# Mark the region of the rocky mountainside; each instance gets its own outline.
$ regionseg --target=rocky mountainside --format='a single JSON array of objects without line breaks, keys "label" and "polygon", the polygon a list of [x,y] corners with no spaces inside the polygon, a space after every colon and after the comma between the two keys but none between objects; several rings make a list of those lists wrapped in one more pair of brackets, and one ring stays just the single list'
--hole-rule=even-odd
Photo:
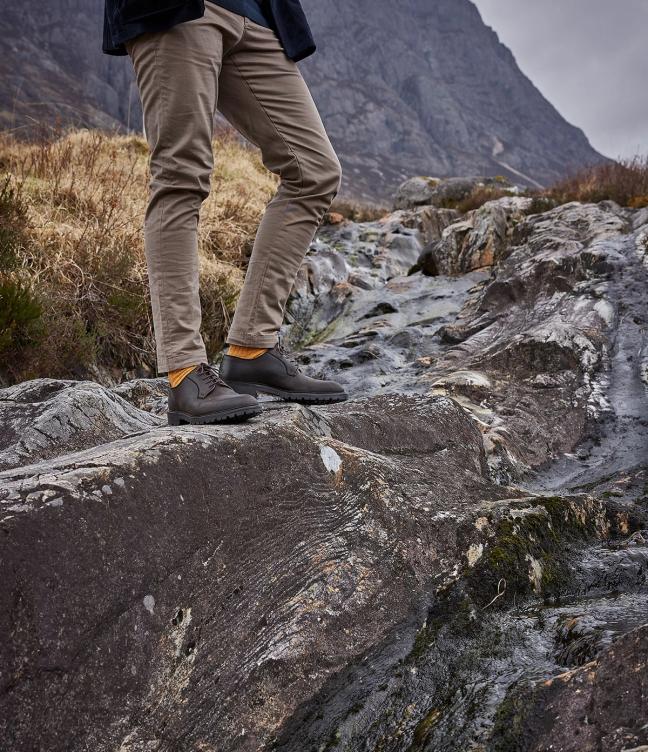
[{"label": "rocky mountainside", "polygon": [[141,116],[136,88],[132,85],[132,71],[124,60],[104,55],[101,51],[103,12],[103,0],[56,0],[42,5],[4,4],[0,20],[0,127],[29,131],[40,123],[48,126],[57,122],[102,127],[123,127],[129,123],[129,90],[131,94],[131,126],[141,129]]},{"label": "rocky mountainside", "polygon": [[488,752],[619,752],[648,746],[648,302],[648,211],[573,202],[542,213],[528,198],[505,197],[466,214],[405,200],[413,191],[401,191],[402,208],[375,222],[322,226],[293,289],[284,333],[312,373],[336,373],[353,395],[346,404],[311,408],[266,401],[263,416],[241,425],[172,428],[165,425],[165,380],[139,380],[108,389],[92,382],[34,380],[0,391],[0,692],[0,747],[11,750],[158,752],[277,750]]},{"label": "rocky mountainside", "polygon": [[[407,0],[395,6],[386,0],[329,1],[304,0],[304,5],[318,43],[318,51],[300,64],[345,169],[343,193],[365,199],[386,200],[408,175],[502,174],[528,185],[551,183],[570,169],[601,160],[580,130],[568,124],[523,74],[509,51],[483,22],[471,0]],[[128,60],[110,58],[99,51],[103,0],[54,0],[45,7],[17,6],[4,10],[0,22],[0,123],[4,127],[29,126],[35,119],[47,122],[56,117],[82,124],[140,127],[141,115]]]},{"label": "rocky mountainside", "polygon": [[352,4],[342,0],[303,0],[320,42],[317,53],[302,64],[353,186],[369,196],[381,185],[385,194],[391,194],[401,181],[414,173],[444,176],[469,174],[504,175],[518,182],[548,184],[573,167],[601,160],[580,130],[568,124],[518,67],[512,54],[484,22],[471,0],[404,0],[395,5],[387,0],[358,0]]}]

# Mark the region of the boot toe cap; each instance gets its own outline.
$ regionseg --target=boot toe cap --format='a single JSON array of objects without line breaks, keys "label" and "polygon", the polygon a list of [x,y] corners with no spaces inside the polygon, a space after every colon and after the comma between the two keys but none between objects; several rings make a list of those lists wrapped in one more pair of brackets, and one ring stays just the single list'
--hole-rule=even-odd
[{"label": "boot toe cap", "polygon": [[247,394],[238,394],[228,399],[227,404],[233,409],[241,408],[242,409],[247,408],[260,407],[258,400],[254,396]]},{"label": "boot toe cap", "polygon": [[315,388],[312,390],[326,394],[332,394],[345,393],[345,388],[337,382],[332,380],[314,380],[313,387]]}]

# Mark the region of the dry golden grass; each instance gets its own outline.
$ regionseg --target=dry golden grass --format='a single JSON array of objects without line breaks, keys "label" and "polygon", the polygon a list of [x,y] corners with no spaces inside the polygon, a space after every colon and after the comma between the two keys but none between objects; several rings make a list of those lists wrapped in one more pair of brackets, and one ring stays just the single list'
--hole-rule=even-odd
[{"label": "dry golden grass", "polygon": [[[148,150],[143,138],[83,130],[63,132],[35,143],[23,143],[0,133],[0,313],[0,377],[5,383],[38,376],[67,377],[93,376],[104,381],[154,372],[154,344],[150,315],[142,226],[148,191]],[[215,162],[211,195],[202,206],[200,227],[201,295],[203,306],[203,331],[210,356],[221,347],[243,279],[243,272],[264,207],[276,190],[277,180],[262,164],[258,151],[242,145],[230,131],[218,131],[214,142]]]},{"label": "dry golden grass", "polygon": [[[527,189],[517,194],[533,198],[533,203],[526,213],[533,213],[545,211],[553,207],[573,201],[597,203],[606,200],[611,200],[623,206],[634,208],[642,208],[648,206],[648,156],[637,156],[629,159],[603,163],[581,170],[545,189]],[[454,208],[463,214],[480,207],[485,203],[512,194],[505,189],[494,186],[477,187],[466,197],[458,201],[449,201],[442,204],[446,208]]]},{"label": "dry golden grass", "polygon": [[541,194],[559,204],[571,201],[588,202],[597,202],[605,200],[612,200],[621,205],[636,208],[648,207],[648,155],[601,164],[579,171],[548,189]]}]

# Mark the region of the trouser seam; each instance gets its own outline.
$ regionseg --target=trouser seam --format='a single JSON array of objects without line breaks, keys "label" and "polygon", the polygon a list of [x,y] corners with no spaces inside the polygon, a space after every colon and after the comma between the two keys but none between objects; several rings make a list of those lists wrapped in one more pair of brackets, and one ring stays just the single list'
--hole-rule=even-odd
[{"label": "trouser seam", "polygon": [[[158,305],[162,334],[162,350],[165,368],[160,370],[167,370],[169,358],[167,348],[168,319],[163,305],[165,290],[164,279],[165,275],[159,272],[159,254],[156,254],[155,264],[156,270],[156,283],[158,298]],[[160,82],[160,100],[161,104],[158,116],[157,128],[158,132],[156,136],[161,140],[163,131],[160,124],[165,121],[167,113],[167,103],[166,90],[161,78],[159,63],[159,39],[155,45],[154,62],[155,79]],[[168,196],[164,194],[160,210],[157,214],[157,242],[156,246],[158,250],[162,248],[162,230]]]}]

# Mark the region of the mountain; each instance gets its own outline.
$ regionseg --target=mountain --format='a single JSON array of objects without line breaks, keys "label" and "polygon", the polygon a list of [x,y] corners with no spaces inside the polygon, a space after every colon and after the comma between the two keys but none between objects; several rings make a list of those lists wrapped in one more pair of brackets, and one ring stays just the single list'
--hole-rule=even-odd
[{"label": "mountain", "polygon": [[387,0],[357,0],[352,5],[344,0],[303,0],[318,40],[318,52],[301,64],[352,183],[368,190],[378,182],[389,185],[408,175],[425,173],[434,175],[501,174],[526,183],[549,183],[564,174],[569,167],[600,160],[582,131],[568,124],[519,68],[511,52],[483,22],[475,5],[468,0],[400,0],[397,6]]},{"label": "mountain", "polygon": [[[401,181],[415,173],[442,176],[472,174],[503,175],[525,184],[547,184],[564,175],[567,170],[602,160],[581,130],[569,124],[520,70],[510,50],[500,42],[495,32],[485,25],[471,0],[400,0],[397,12],[389,0],[326,0],[302,0],[319,48],[315,54],[299,63],[345,170],[343,193],[366,199],[387,200]],[[0,20],[2,52],[0,59],[0,126],[25,127],[34,122],[55,118],[92,125],[140,127],[141,115],[128,59],[109,58],[99,51],[103,0],[53,0],[42,9],[30,5],[6,10]]]}]

